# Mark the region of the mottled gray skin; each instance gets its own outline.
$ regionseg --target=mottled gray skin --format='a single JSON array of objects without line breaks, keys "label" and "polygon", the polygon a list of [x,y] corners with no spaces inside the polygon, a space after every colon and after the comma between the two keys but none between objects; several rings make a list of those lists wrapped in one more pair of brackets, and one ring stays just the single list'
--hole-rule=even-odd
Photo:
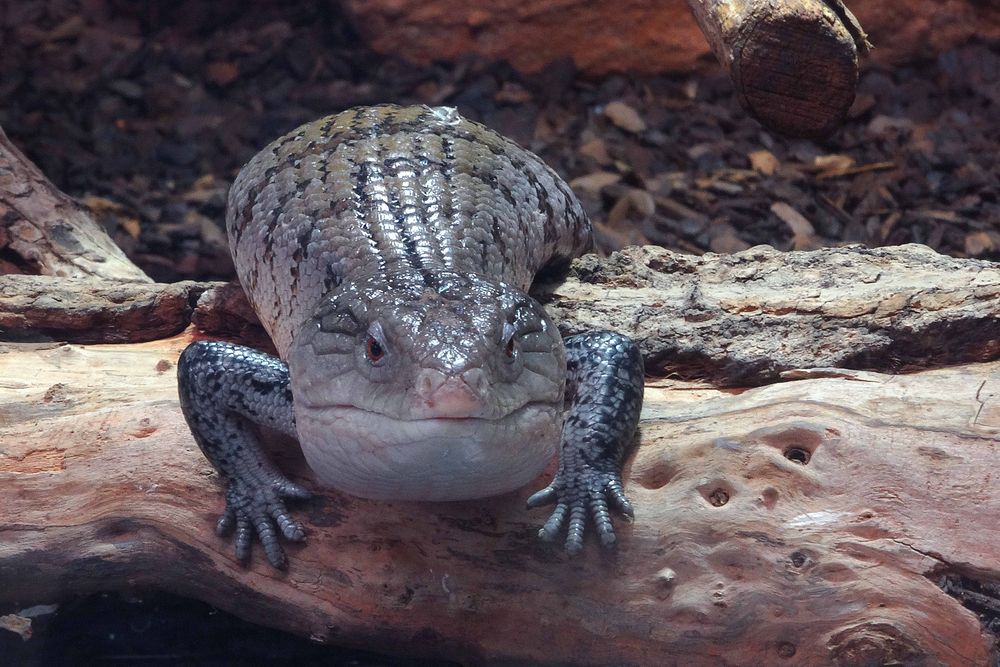
[{"label": "mottled gray skin", "polygon": [[526,293],[537,273],[562,266],[591,246],[590,222],[567,185],[537,157],[483,126],[463,119],[453,109],[385,106],[354,109],[308,124],[272,143],[243,167],[230,192],[227,227],[237,273],[282,359],[225,343],[195,343],[182,354],[178,371],[182,408],[198,443],[228,483],[226,512],[218,528],[237,527],[237,556],[245,563],[256,532],[275,567],[286,563],[274,526],[289,540],[303,540],[304,529],[289,516],[284,500],[308,497],[308,491],[288,481],[264,456],[247,423],[260,423],[297,437],[319,482],[362,497],[454,501],[516,490],[535,478],[561,448],[560,470],[550,486],[528,500],[531,507],[554,501],[556,508],[540,535],[551,540],[567,525],[566,550],[578,552],[589,516],[603,544],[616,541],[607,504],[632,515],[620,481],[621,464],[634,435],[642,398],[642,361],[632,341],[615,333],[595,332],[563,340],[542,307]]}]

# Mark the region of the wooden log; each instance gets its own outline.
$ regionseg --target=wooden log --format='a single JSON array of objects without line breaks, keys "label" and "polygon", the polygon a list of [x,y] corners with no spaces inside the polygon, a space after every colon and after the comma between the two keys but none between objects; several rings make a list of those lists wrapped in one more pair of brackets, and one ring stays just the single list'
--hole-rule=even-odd
[{"label": "wooden log", "polygon": [[[204,600],[247,619],[327,642],[477,663],[524,662],[591,664],[918,664],[985,665],[990,659],[993,639],[980,623],[996,622],[1000,573],[1000,496],[994,493],[1000,429],[1000,363],[989,363],[897,376],[852,371],[818,372],[748,391],[717,390],[702,384],[660,380],[648,384],[641,444],[627,471],[627,489],[637,507],[635,523],[621,524],[618,553],[606,556],[593,544],[573,560],[534,538],[545,513],[523,509],[529,488],[503,497],[463,503],[393,503],[362,500],[331,491],[299,508],[309,532],[307,545],[292,548],[288,573],[273,571],[257,551],[248,570],[235,564],[230,543],[211,530],[224,501],[217,478],[191,438],[177,405],[174,363],[191,336],[184,336],[139,345],[9,345],[0,350],[0,614],[95,590],[161,588]],[[286,447],[279,462],[296,480],[311,483],[294,447]]]},{"label": "wooden log", "polygon": [[672,252],[653,246],[627,248],[604,261],[591,254],[575,262],[571,278],[555,288],[543,287],[540,294],[554,318],[567,334],[608,326],[622,330],[637,340],[652,373],[707,379],[719,385],[759,384],[778,380],[782,370],[826,366],[897,371],[996,358],[1000,347],[1000,267],[994,262],[950,258],[918,244],[881,248],[830,248],[809,252],[781,252],[764,245],[729,255],[708,254],[699,257]]},{"label": "wooden log", "polygon": [[[776,382],[785,369],[832,366],[893,371],[994,359],[1000,349],[1000,268],[991,262],[950,258],[916,244],[889,248],[838,248],[786,253],[762,246],[730,255],[691,256],[652,246],[627,248],[605,260],[591,255],[576,261],[567,280],[535,290],[566,335],[603,327],[621,330],[638,341],[651,373],[706,379],[723,386]],[[109,284],[29,276],[0,276],[0,340],[64,340],[72,342],[139,342],[175,334],[192,322],[207,335],[235,339],[264,350],[274,350],[237,283]]]},{"label": "wooden log", "polygon": [[175,283],[126,283],[97,281],[87,278],[59,278],[50,276],[0,275],[0,342],[35,342],[58,341],[76,343],[103,343],[146,342],[176,335],[192,324],[211,336],[236,339],[245,344],[274,353],[273,346],[238,283],[184,281]]},{"label": "wooden log", "polygon": [[205,290],[217,285],[187,281],[169,284],[99,281],[89,278],[61,278],[52,276],[0,275],[0,341],[46,341],[55,340],[82,343],[142,342],[176,335],[189,326],[198,298]]},{"label": "wooden log", "polygon": [[688,0],[688,4],[720,63],[728,70],[742,106],[765,126],[782,133],[797,136],[824,136],[836,129],[844,119],[854,99],[858,75],[858,52],[866,53],[869,46],[867,37],[855,18],[840,0]]},{"label": "wooden log", "polygon": [[7,249],[20,258],[28,272],[54,276],[75,278],[94,277],[112,281],[151,282],[150,278],[129,260],[102,228],[79,203],[56,188],[26,156],[12,144],[0,127],[0,250]]}]

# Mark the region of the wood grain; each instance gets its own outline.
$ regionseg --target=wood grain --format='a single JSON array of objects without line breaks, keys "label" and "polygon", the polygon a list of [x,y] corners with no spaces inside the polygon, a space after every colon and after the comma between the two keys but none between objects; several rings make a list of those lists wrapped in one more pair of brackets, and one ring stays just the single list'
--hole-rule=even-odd
[{"label": "wood grain", "polygon": [[107,280],[131,282],[151,282],[150,278],[129,260],[102,228],[77,201],[58,190],[24,154],[14,146],[0,127],[0,250],[6,250],[18,257],[32,273],[73,278],[94,277]]},{"label": "wood grain", "polygon": [[841,124],[854,100],[858,74],[858,50],[867,51],[867,40],[856,21],[842,3],[819,0],[791,0],[780,2],[764,0],[688,0],[688,4],[719,61],[730,74],[739,100],[745,109],[767,127],[792,136],[825,136]]},{"label": "wood grain", "polygon": [[[136,345],[4,345],[0,362],[0,611],[87,591],[157,587],[195,597],[251,620],[329,642],[476,662],[528,661],[588,664],[921,664],[983,665],[992,645],[975,614],[941,589],[944,582],[1000,583],[997,480],[1000,415],[1000,363],[969,365],[902,376],[857,372],[817,373],[747,391],[720,390],[697,384],[663,380],[650,382],[642,422],[642,444],[627,471],[627,487],[637,509],[634,524],[619,524],[622,540],[617,555],[602,554],[595,544],[574,560],[534,539],[544,514],[523,509],[529,489],[492,500],[442,504],[379,503],[328,491],[300,511],[310,533],[306,546],[290,548],[291,570],[277,573],[257,553],[246,571],[235,564],[230,545],[211,530],[224,502],[217,478],[188,433],[177,404],[173,365],[190,335]],[[277,442],[283,467],[310,484],[293,444]]]}]

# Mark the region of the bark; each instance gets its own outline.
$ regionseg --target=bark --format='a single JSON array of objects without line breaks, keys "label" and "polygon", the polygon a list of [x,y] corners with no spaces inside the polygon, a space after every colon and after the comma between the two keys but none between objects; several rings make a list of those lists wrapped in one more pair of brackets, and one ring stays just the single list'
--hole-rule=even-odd
[{"label": "bark", "polygon": [[[174,363],[190,334],[133,346],[8,345],[0,356],[0,614],[88,591],[156,586],[204,600],[245,618],[329,642],[476,662],[530,661],[589,664],[923,664],[984,665],[991,658],[992,638],[980,622],[996,622],[1000,573],[999,497],[993,492],[1000,424],[1000,364],[993,362],[897,376],[856,371],[814,372],[744,392],[673,380],[650,381],[643,415],[641,444],[627,471],[627,489],[637,507],[634,524],[619,523],[620,545],[612,557],[591,544],[583,556],[571,560],[533,536],[546,514],[523,509],[529,489],[496,499],[450,504],[389,503],[361,500],[328,490],[300,510],[310,533],[306,546],[290,548],[292,563],[287,574],[272,570],[257,551],[248,570],[235,565],[230,544],[211,530],[223,503],[219,481],[189,435],[177,405]],[[299,481],[311,483],[293,444],[277,442],[280,465]]]},{"label": "bark", "polygon": [[0,251],[10,251],[29,271],[54,276],[77,278],[91,277],[115,281],[150,282],[150,278],[133,264],[79,203],[56,188],[10,141],[0,128]]},{"label": "bark", "polygon": [[0,275],[0,341],[42,341],[53,340],[83,343],[141,342],[173,336],[184,330],[190,323],[198,296],[212,285],[187,281],[171,284],[111,282],[96,281],[91,278],[62,278],[50,276]]},{"label": "bark", "polygon": [[792,0],[777,2],[766,0],[688,0],[688,4],[717,58],[730,74],[738,98],[745,109],[765,126],[785,134],[797,136],[825,136],[841,124],[854,100],[858,74],[858,54],[867,52],[869,45],[865,34],[850,11],[838,0]]},{"label": "bark", "polygon": [[651,246],[626,249],[606,261],[590,255],[575,263],[572,278],[559,286],[540,290],[548,309],[567,334],[609,326],[625,331],[639,343],[650,371],[657,374],[707,379],[722,386],[774,382],[787,369],[832,366],[897,372],[995,358],[1000,347],[1000,267],[992,262],[945,257],[925,246],[914,244],[883,248],[831,248],[808,252],[780,252],[765,245],[729,255],[690,256]]},{"label": "bark", "polygon": [[[566,335],[599,328],[614,328],[630,335],[640,344],[650,373],[704,379],[721,386],[756,385],[778,381],[783,371],[796,368],[839,367],[895,372],[996,358],[1000,345],[1000,270],[995,263],[942,256],[922,245],[869,249],[859,247],[785,253],[764,246],[729,255],[690,256],[657,247],[628,248],[604,260],[591,255],[576,261],[568,279],[534,290]],[[0,276],[0,341],[141,342],[176,334],[193,322],[203,333],[274,351],[237,283],[113,284],[29,276]]]}]

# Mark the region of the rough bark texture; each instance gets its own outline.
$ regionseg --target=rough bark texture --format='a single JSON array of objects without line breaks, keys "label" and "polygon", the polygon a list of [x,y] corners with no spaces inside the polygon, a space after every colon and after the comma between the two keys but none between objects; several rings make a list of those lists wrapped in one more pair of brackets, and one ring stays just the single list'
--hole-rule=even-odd
[{"label": "rough bark texture", "polygon": [[[228,542],[215,536],[211,526],[224,505],[218,480],[190,437],[177,405],[174,362],[190,335],[130,346],[6,345],[0,355],[0,613],[86,591],[153,586],[196,597],[252,620],[327,641],[479,662],[518,660],[587,664],[987,664],[994,644],[979,622],[995,618],[1000,572],[995,484],[1000,426],[1000,363],[974,365],[901,376],[842,371],[735,393],[671,380],[650,383],[642,423],[642,443],[626,476],[637,520],[622,527],[618,554],[603,556],[595,546],[572,561],[533,537],[544,516],[523,509],[528,490],[491,500],[448,504],[378,503],[329,492],[301,508],[310,541],[291,550],[292,564],[286,575],[272,570],[258,553],[247,571],[236,565]],[[309,480],[292,446],[285,446],[281,464],[299,480]]]},{"label": "rough bark texture", "polygon": [[0,275],[0,341],[35,341],[54,340],[81,343],[141,342],[177,335],[190,324],[196,300],[203,291],[213,285],[189,281],[167,284],[96,281],[90,278],[62,278],[50,276]]},{"label": "rough bark texture", "polygon": [[[645,72],[688,71],[711,52],[683,0],[623,0],[619,2],[588,2],[584,0],[502,0],[491,3],[471,3],[460,0],[347,0],[345,4],[356,18],[355,25],[377,51],[399,55],[423,63],[475,53],[494,59],[506,59],[519,69],[534,72],[559,59],[571,58],[580,69],[595,74],[626,70]],[[992,40],[1000,36],[1000,5],[980,0],[884,0],[879,2],[863,1],[848,3],[876,46],[872,57],[886,63],[896,63],[932,55],[975,37]]]},{"label": "rough bark texture", "polygon": [[9,140],[0,128],[0,252],[9,252],[28,268],[46,275],[75,278],[92,277],[116,281],[150,282],[150,278],[130,261],[79,203],[56,188]]},{"label": "rough bark texture", "polygon": [[842,122],[854,100],[858,74],[858,51],[866,52],[869,45],[855,19],[842,3],[817,0],[766,1],[756,0],[689,0],[688,4],[719,61],[729,72],[741,105],[765,126],[783,133],[798,136],[822,136],[830,133]]},{"label": "rough bark texture", "polygon": [[[576,261],[567,280],[536,290],[566,335],[593,329],[614,327],[637,339],[651,373],[702,378],[723,386],[761,384],[776,381],[784,370],[827,366],[895,371],[993,359],[1000,353],[1000,268],[993,262],[949,258],[919,244],[886,248],[842,248],[786,253],[764,246],[729,255],[690,256],[653,246],[627,248],[605,260],[592,255]],[[0,276],[0,341],[141,342],[176,334],[192,322],[207,335],[232,338],[268,351],[273,348],[237,283],[107,284],[32,276]]]},{"label": "rough bark texture", "polygon": [[832,248],[809,252],[780,252],[764,245],[729,255],[688,256],[653,246],[627,248],[605,260],[589,255],[575,263],[572,278],[554,289],[542,289],[549,311],[567,334],[610,324],[637,339],[652,372],[710,379],[720,385],[757,384],[774,381],[782,371],[793,368],[834,366],[895,371],[996,358],[1000,348],[1000,268],[994,262],[948,258],[923,245],[914,244],[883,248]]}]

